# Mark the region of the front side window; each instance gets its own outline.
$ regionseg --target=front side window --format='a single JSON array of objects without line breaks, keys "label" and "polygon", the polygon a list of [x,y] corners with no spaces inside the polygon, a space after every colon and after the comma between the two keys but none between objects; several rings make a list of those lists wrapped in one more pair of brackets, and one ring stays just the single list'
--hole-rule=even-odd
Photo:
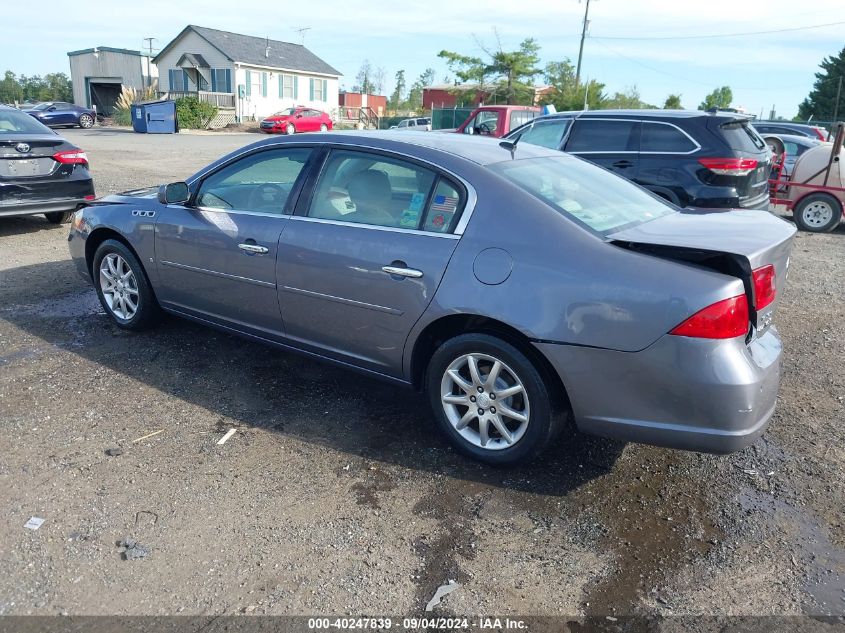
[{"label": "front side window", "polygon": [[551,157],[525,159],[492,164],[489,168],[519,186],[563,215],[572,219],[593,232],[604,235],[633,226],[676,212],[674,208],[659,200],[631,182],[584,161],[565,156]]},{"label": "front side window", "polygon": [[688,153],[696,150],[698,146],[685,134],[674,126],[660,123],[644,122],[642,126],[640,148],[640,152],[673,153]]},{"label": "front side window", "polygon": [[591,120],[576,120],[566,146],[566,152],[635,152],[639,150],[637,138],[639,129],[639,122],[634,121],[608,120],[595,119]]},{"label": "front side window", "polygon": [[472,119],[464,129],[464,133],[473,134],[494,135],[498,125],[498,113],[494,111],[481,111]]},{"label": "front side window", "polygon": [[308,214],[309,217],[336,221],[443,233],[451,231],[454,227],[462,205],[462,197],[455,186],[429,169],[401,160],[376,154],[336,150],[331,153],[317,184]]},{"label": "front side window", "polygon": [[195,204],[199,207],[226,210],[236,210],[269,213],[280,215],[290,213],[288,201],[295,182],[300,175],[311,153],[310,148],[290,148],[269,150],[255,153],[240,159],[205,178],[198,191]]},{"label": "front side window", "polygon": [[560,149],[567,130],[571,123],[571,119],[552,119],[554,120],[538,121],[519,132],[519,142],[532,144],[553,149]]}]

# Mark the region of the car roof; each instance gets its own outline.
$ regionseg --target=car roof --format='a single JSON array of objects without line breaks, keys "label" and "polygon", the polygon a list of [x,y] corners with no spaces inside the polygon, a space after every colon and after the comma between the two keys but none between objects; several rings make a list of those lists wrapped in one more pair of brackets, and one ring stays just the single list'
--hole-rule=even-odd
[{"label": "car roof", "polygon": [[820,144],[822,141],[818,138],[801,135],[781,134],[776,134],[766,133],[765,136],[774,136],[782,140],[792,142],[799,144],[813,145]]},{"label": "car roof", "polygon": [[[510,150],[502,145],[508,142],[498,138],[460,134],[452,132],[404,132],[400,135],[389,130],[369,131],[337,131],[322,133],[314,137],[316,143],[336,143],[373,149],[381,149],[414,155],[420,154],[416,149],[432,150],[449,154],[482,165],[486,165],[512,159]],[[514,158],[521,159],[564,156],[560,151],[526,143],[517,145]],[[270,138],[257,142],[254,146],[305,142],[301,136]]]},{"label": "car roof", "polygon": [[542,119],[582,117],[615,117],[622,116],[636,118],[658,118],[681,119],[701,117],[723,118],[732,120],[741,119],[750,119],[749,115],[724,111],[710,112],[695,110],[673,110],[651,109],[603,109],[601,110],[580,110],[559,112],[538,117],[535,121]]}]

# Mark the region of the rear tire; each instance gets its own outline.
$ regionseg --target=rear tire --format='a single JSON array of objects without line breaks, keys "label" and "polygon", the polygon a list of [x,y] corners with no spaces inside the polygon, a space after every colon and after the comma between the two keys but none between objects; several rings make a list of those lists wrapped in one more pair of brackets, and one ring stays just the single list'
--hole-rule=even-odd
[{"label": "rear tire", "polygon": [[93,127],[94,123],[94,119],[91,115],[87,114],[82,114],[79,118],[79,124],[80,128],[87,129]]},{"label": "rear tire", "polygon": [[519,349],[499,338],[484,334],[463,334],[447,341],[436,350],[428,365],[426,386],[431,407],[440,429],[457,450],[472,458],[493,465],[509,466],[528,461],[540,454],[557,436],[563,425],[563,417],[554,410],[552,392],[536,366]]},{"label": "rear tire", "polygon": [[48,222],[55,224],[62,224],[68,222],[73,214],[73,211],[59,211],[57,212],[49,212],[44,214]]},{"label": "rear tire", "polygon": [[92,278],[98,297],[106,312],[117,326],[123,329],[137,331],[149,328],[159,319],[161,312],[146,274],[138,259],[126,245],[116,240],[105,240],[96,250],[92,264]]},{"label": "rear tire", "polygon": [[793,217],[796,224],[801,230],[818,233],[831,231],[838,226],[842,216],[842,206],[838,199],[827,193],[813,193],[802,198],[795,207],[793,211]]}]

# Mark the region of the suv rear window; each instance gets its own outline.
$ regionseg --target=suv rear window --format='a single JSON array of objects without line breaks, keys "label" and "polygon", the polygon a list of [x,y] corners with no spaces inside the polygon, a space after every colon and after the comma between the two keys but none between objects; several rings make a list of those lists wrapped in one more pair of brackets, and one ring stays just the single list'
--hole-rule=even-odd
[{"label": "suv rear window", "polygon": [[723,123],[719,127],[723,137],[731,149],[744,152],[757,153],[765,149],[766,144],[751,125],[746,121],[734,121],[727,123]]},{"label": "suv rear window", "polygon": [[548,157],[509,161],[492,164],[488,167],[544,202],[563,215],[573,219],[586,228],[596,233],[604,235],[644,223],[662,216],[674,213],[675,209],[629,181],[585,161],[572,157]]}]

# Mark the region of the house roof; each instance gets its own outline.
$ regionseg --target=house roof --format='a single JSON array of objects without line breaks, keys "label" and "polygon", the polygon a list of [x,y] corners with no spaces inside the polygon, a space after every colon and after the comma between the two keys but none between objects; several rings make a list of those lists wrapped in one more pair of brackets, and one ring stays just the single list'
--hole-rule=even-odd
[{"label": "house roof", "polygon": [[153,62],[174,47],[184,34],[191,30],[201,37],[233,62],[273,68],[294,70],[336,76],[341,76],[340,72],[318,57],[302,45],[259,37],[245,35],[193,25],[189,25],[159,52]]},{"label": "house roof", "polygon": [[91,54],[99,52],[110,52],[136,56],[145,56],[142,52],[135,50],[102,46],[97,47],[67,52],[67,56],[76,56],[86,54]]}]

